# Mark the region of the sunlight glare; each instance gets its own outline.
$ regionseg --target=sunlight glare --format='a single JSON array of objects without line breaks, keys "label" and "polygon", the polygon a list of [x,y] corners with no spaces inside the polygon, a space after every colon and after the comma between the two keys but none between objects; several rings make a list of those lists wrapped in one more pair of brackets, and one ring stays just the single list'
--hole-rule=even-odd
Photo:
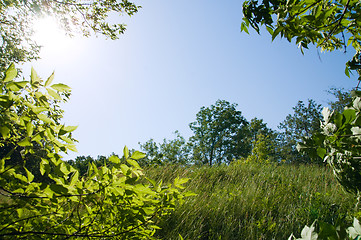
[{"label": "sunlight glare", "polygon": [[52,53],[61,53],[66,50],[70,48],[72,42],[72,38],[66,35],[65,31],[61,29],[54,19],[50,17],[45,17],[37,20],[34,24],[34,37],[36,42],[41,46],[42,46],[42,50],[45,50]]}]

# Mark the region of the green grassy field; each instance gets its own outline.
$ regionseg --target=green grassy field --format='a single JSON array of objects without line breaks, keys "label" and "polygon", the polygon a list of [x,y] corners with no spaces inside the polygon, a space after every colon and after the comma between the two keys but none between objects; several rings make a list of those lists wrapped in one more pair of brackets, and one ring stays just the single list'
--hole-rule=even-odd
[{"label": "green grassy field", "polygon": [[164,239],[179,239],[179,234],[185,239],[287,239],[293,233],[298,236],[305,224],[309,225],[317,219],[334,224],[337,219],[352,222],[345,216],[352,216],[356,211],[355,207],[356,200],[352,195],[344,191],[333,175],[329,168],[312,165],[264,164],[237,164],[228,166],[200,167],[187,167],[169,166],[149,168],[145,170],[149,177],[166,182],[170,181],[177,176],[191,178],[185,190],[195,192],[197,196],[190,197],[161,223],[162,229],[157,233],[157,237]]}]

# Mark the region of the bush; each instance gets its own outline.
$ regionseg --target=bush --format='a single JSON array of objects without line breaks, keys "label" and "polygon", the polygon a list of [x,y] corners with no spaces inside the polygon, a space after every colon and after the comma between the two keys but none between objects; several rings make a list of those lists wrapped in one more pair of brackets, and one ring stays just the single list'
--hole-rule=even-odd
[{"label": "bush", "polygon": [[[112,167],[104,166],[98,167],[93,164],[89,164],[87,175],[81,177],[78,170],[61,160],[61,153],[65,153],[70,150],[75,150],[74,140],[71,135],[76,127],[61,125],[60,121],[62,117],[62,111],[59,105],[70,97],[70,88],[63,84],[55,84],[51,85],[54,75],[50,76],[44,84],[33,69],[30,81],[14,81],[17,74],[16,68],[12,64],[6,72],[5,76],[1,81],[0,109],[1,113],[0,118],[0,207],[1,211],[0,220],[0,239],[67,239],[73,237],[83,238],[138,239],[150,239],[158,228],[158,219],[167,214],[187,195],[180,192],[187,179],[176,178],[173,183],[165,186],[145,177],[136,160],[143,158],[145,154],[135,151],[130,157],[128,149],[124,147],[124,164],[116,155],[109,158],[112,163]],[[28,168],[30,161],[32,168]]]}]

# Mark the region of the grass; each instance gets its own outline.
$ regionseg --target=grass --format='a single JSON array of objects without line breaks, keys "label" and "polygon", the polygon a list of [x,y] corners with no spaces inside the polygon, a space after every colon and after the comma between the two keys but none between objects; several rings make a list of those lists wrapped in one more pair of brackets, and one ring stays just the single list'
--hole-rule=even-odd
[{"label": "grass", "polygon": [[197,196],[189,198],[171,214],[160,223],[162,228],[156,235],[163,239],[179,239],[179,233],[185,239],[287,239],[291,233],[299,234],[306,223],[309,225],[317,219],[333,224],[338,218],[348,222],[346,216],[354,214],[356,201],[354,196],[344,191],[340,185],[335,179],[330,168],[312,165],[264,164],[236,164],[231,166],[195,167],[166,166],[145,169],[147,174],[150,178],[168,182],[178,176],[191,178],[185,190],[196,192]]}]

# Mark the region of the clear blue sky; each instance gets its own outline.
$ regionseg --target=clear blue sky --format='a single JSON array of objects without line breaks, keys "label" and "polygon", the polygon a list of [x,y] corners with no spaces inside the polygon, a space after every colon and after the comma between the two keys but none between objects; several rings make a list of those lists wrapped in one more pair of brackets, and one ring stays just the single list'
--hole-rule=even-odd
[{"label": "clear blue sky", "polygon": [[[345,62],[354,54],[351,50],[347,55],[339,51],[331,53],[318,53],[316,49],[309,49],[303,56],[297,47],[283,39],[276,39],[273,43],[265,30],[261,36],[252,31],[250,35],[240,32],[240,25],[242,17],[242,2],[234,0],[225,1],[189,0],[154,0],[136,2],[143,7],[139,13],[130,18],[123,18],[129,29],[116,41],[106,40],[102,37],[80,38],[44,44],[41,60],[31,63],[40,76],[46,78],[55,70],[55,81],[67,84],[73,88],[71,100],[64,106],[65,113],[64,122],[68,125],[79,125],[74,136],[80,141],[77,145],[78,152],[64,157],[68,159],[80,155],[109,155],[113,152],[121,154],[124,146],[139,149],[138,142],[144,142],[151,138],[158,142],[165,138],[173,138],[173,132],[178,129],[182,135],[187,138],[192,134],[188,126],[202,106],[209,106],[215,103],[217,99],[223,99],[238,104],[238,108],[249,121],[255,117],[263,119],[274,130],[292,110],[299,100],[306,101],[311,98],[324,105],[331,97],[324,92],[331,87],[355,88],[356,80],[347,78],[344,74]],[[31,68],[26,65],[25,74]]]}]

